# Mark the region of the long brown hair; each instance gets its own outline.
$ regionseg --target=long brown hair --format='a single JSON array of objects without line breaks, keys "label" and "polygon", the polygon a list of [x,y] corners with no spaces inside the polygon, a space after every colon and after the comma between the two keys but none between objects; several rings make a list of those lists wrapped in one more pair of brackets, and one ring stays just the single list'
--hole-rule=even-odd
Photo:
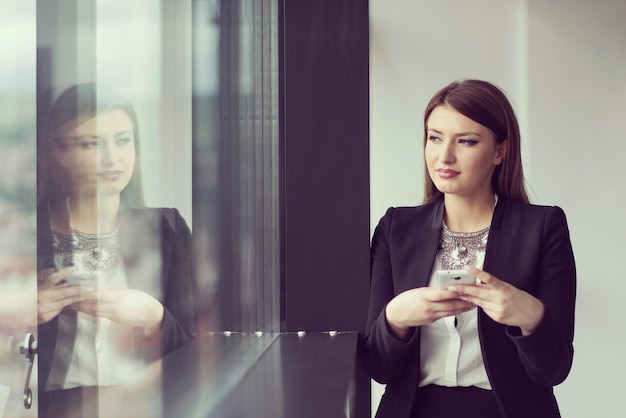
[{"label": "long brown hair", "polygon": [[77,126],[105,111],[118,109],[124,111],[132,121],[136,156],[133,173],[129,182],[120,195],[121,204],[127,207],[140,207],[145,205],[143,191],[140,157],[140,145],[137,116],[131,104],[122,96],[109,86],[92,83],[84,83],[71,86],[60,94],[47,114],[43,130],[39,138],[38,155],[37,192],[38,204],[43,204],[51,199],[64,198],[70,195],[70,181],[65,170],[60,166],[55,156],[55,151],[59,145],[58,130],[70,124]]},{"label": "long brown hair", "polygon": [[[470,119],[488,128],[493,132],[496,142],[500,144],[507,140],[507,150],[503,162],[495,168],[492,179],[492,186],[495,193],[502,197],[527,203],[529,199],[526,191],[521,158],[520,134],[518,122],[511,104],[502,90],[498,87],[486,81],[471,79],[453,82],[436,93],[427,105],[424,116],[424,148],[427,141],[427,122],[433,110],[439,106],[446,105]],[[427,166],[425,169],[424,204],[440,199],[443,195],[436,187],[429,175]]]}]

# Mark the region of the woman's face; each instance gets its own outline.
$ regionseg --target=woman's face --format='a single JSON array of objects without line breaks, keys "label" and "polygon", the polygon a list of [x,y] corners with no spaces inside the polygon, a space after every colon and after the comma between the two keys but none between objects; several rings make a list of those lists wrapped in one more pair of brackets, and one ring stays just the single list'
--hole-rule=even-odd
[{"label": "woman's face", "polygon": [[71,181],[72,194],[83,196],[102,196],[120,193],[128,185],[134,169],[135,159],[134,126],[131,119],[125,111],[118,109],[102,111],[94,117],[75,127],[61,128],[57,133],[61,145],[56,150],[56,158],[59,163],[66,171]]},{"label": "woman's face", "polygon": [[443,105],[435,108],[430,115],[427,121],[427,139],[425,149],[425,160],[430,177],[439,191],[445,194],[458,195],[469,199],[493,194],[491,179],[496,166],[501,164],[506,151],[506,141],[501,144],[497,144],[492,131],[484,126],[470,119],[448,106]]}]

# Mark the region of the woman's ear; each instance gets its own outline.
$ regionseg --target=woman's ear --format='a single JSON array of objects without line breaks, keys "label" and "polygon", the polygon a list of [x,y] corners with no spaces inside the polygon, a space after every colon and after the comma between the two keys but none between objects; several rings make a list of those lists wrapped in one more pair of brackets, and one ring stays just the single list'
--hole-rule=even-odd
[{"label": "woman's ear", "polygon": [[508,140],[506,140],[496,146],[496,153],[494,161],[495,166],[496,165],[501,165],[506,155],[508,147]]}]

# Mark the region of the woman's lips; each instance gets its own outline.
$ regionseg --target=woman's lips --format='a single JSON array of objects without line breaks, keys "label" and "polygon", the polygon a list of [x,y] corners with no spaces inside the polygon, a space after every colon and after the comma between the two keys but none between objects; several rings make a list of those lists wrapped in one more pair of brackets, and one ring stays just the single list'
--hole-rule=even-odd
[{"label": "woman's lips", "polygon": [[440,178],[447,179],[455,177],[459,175],[460,173],[454,170],[448,169],[438,169],[436,170]]},{"label": "woman's lips", "polygon": [[114,180],[118,179],[122,175],[123,171],[106,171],[99,174],[99,177],[108,180]]}]

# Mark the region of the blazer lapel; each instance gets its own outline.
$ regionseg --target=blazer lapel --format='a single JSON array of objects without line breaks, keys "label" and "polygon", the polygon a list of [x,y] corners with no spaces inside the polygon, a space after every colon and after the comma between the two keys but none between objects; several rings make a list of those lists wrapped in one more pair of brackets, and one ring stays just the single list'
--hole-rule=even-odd
[{"label": "blazer lapel", "polygon": [[[38,350],[39,390],[44,390],[52,373],[55,381],[65,381],[73,354],[77,330],[77,323],[76,312],[71,309],[65,309],[64,313],[68,315],[67,320],[61,323],[58,316],[46,323],[38,326]],[[44,204],[38,207],[37,216],[37,270],[40,271],[47,268],[54,267],[54,249],[48,205]],[[64,337],[59,338],[60,334]]]},{"label": "blazer lapel", "polygon": [[[444,209],[443,199],[429,206],[422,208],[429,211],[425,213],[415,213],[398,227],[399,235],[404,234],[408,238],[398,246],[399,254],[398,263],[393,267],[401,269],[400,274],[395,276],[400,280],[396,283],[396,294],[412,288],[428,286],[439,242]],[[406,228],[404,232],[400,230]]]},{"label": "blazer lapel", "polygon": [[163,270],[162,266],[161,217],[157,210],[145,208],[134,208],[132,209],[125,209],[121,212],[120,223],[120,248],[123,256],[126,278],[129,287],[152,295],[159,299],[163,298],[161,286]]},{"label": "blazer lapel", "polygon": [[502,220],[503,220],[506,204],[506,199],[502,198],[499,198],[495,208],[490,228],[483,266],[483,271],[490,272],[493,265],[493,260],[497,260],[498,256],[497,252],[501,245],[500,239],[501,235]]}]

